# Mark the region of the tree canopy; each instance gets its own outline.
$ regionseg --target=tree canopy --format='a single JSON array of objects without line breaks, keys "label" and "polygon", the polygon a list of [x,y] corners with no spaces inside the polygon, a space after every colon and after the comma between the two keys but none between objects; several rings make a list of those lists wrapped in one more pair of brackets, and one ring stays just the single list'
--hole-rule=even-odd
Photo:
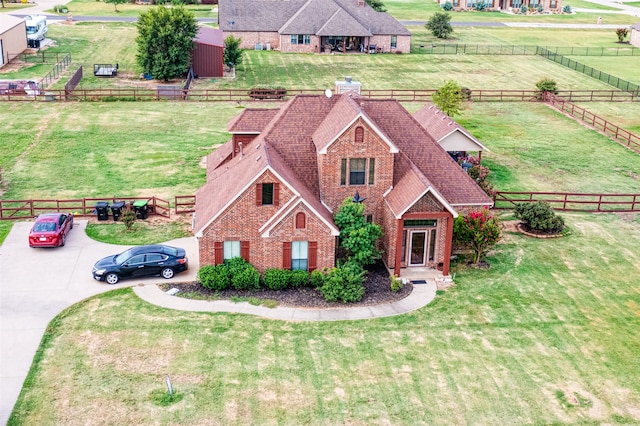
[{"label": "tree canopy", "polygon": [[360,202],[354,202],[351,198],[346,198],[334,217],[335,222],[340,230],[340,247],[346,251],[347,260],[354,261],[362,266],[375,263],[376,259],[380,256],[380,252],[376,247],[376,242],[382,235],[381,227],[379,225],[367,222],[364,214],[365,210],[365,205]]},{"label": "tree canopy", "polygon": [[425,26],[435,37],[444,39],[448,38],[449,35],[453,33],[453,29],[450,24],[451,16],[449,13],[439,11],[430,17]]},{"label": "tree canopy", "polygon": [[136,59],[143,72],[152,75],[154,79],[168,80],[181,76],[189,69],[193,47],[193,39],[197,33],[197,23],[193,13],[181,6],[176,6],[169,8],[159,6],[150,9],[140,15],[137,23],[138,35],[136,39],[137,47]]},{"label": "tree canopy", "polygon": [[436,106],[446,114],[451,117],[461,114],[459,113],[463,106],[463,103],[467,96],[459,85],[455,81],[449,80],[435,92],[432,96],[433,101]]},{"label": "tree canopy", "polygon": [[243,56],[243,51],[240,46],[242,40],[241,38],[237,38],[231,35],[224,39],[224,63],[229,66],[234,67],[242,63]]},{"label": "tree canopy", "polygon": [[104,3],[109,3],[114,4],[115,12],[119,12],[118,8],[116,7],[120,4],[124,4],[127,3],[127,0],[103,0],[106,2]]},{"label": "tree canopy", "polygon": [[473,211],[464,216],[459,216],[455,219],[454,226],[454,239],[469,245],[473,251],[473,263],[478,264],[483,256],[500,240],[501,232],[499,222],[497,218],[491,215],[487,208],[484,208],[480,211]]},{"label": "tree canopy", "polygon": [[376,11],[381,12],[386,12],[387,10],[384,4],[381,0],[366,0],[366,3]]}]

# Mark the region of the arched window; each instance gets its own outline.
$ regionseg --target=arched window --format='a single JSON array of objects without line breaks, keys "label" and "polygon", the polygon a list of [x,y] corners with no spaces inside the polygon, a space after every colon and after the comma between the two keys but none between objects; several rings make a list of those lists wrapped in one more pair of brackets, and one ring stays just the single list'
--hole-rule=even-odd
[{"label": "arched window", "polygon": [[296,229],[302,229],[306,228],[306,217],[305,213],[301,212],[297,212],[295,223]]},{"label": "arched window", "polygon": [[364,140],[364,131],[363,127],[359,126],[360,127],[356,127],[355,132],[355,142],[358,143],[362,143]]}]

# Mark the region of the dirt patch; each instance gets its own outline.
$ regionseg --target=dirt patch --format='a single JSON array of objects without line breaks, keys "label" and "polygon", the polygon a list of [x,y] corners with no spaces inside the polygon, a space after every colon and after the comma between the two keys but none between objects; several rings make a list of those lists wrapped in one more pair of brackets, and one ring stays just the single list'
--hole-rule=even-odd
[{"label": "dirt patch", "polygon": [[216,291],[208,289],[196,282],[161,284],[160,288],[165,291],[171,288],[177,288],[183,293],[188,292],[194,294],[194,296],[212,300],[216,299],[225,300],[238,297],[251,298],[257,298],[261,300],[276,300],[280,306],[311,308],[331,308],[365,306],[371,306],[395,302],[408,296],[413,288],[412,284],[406,284],[397,292],[392,292],[390,288],[389,274],[383,264],[379,263],[369,269],[364,283],[365,292],[361,302],[345,304],[341,302],[329,302],[325,300],[322,294],[318,289],[307,287],[277,291],[265,289],[253,291],[228,290],[222,291]]}]

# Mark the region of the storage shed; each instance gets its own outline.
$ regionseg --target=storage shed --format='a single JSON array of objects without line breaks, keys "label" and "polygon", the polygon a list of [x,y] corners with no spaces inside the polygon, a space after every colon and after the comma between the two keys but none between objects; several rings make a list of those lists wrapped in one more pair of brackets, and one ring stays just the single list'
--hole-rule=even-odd
[{"label": "storage shed", "polygon": [[640,48],[640,22],[639,22],[634,25],[631,28],[630,44]]},{"label": "storage shed", "polygon": [[192,63],[194,74],[199,77],[223,77],[224,53],[224,43],[222,30],[206,27],[201,27],[193,41],[195,45],[192,55]]},{"label": "storage shed", "polygon": [[24,20],[7,14],[0,14],[0,68],[9,62],[15,57],[27,49],[26,25]]}]

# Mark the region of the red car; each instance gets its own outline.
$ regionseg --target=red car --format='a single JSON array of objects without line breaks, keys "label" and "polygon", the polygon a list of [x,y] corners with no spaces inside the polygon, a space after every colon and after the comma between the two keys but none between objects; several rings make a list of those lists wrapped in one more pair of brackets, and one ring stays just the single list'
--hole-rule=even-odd
[{"label": "red car", "polygon": [[73,215],[62,213],[46,213],[38,216],[29,234],[29,247],[55,247],[64,246],[68,234],[74,225],[73,219]]}]

